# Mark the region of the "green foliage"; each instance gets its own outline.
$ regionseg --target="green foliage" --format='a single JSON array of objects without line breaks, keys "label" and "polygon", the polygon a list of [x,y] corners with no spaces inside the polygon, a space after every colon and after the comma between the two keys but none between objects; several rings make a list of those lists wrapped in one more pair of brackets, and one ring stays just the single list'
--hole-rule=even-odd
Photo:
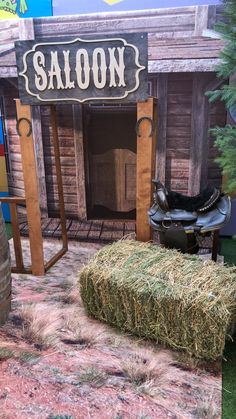
[{"label": "green foliage", "polygon": [[[236,0],[227,0],[225,3],[225,7],[224,14],[227,21],[219,23],[215,27],[216,30],[221,33],[223,38],[226,42],[225,46],[220,54],[221,62],[217,68],[217,76],[227,80],[230,76],[236,76]],[[227,125],[223,128],[216,127],[209,132],[216,138],[215,145],[222,154],[215,160],[220,166],[226,178],[225,192],[232,192],[236,190],[236,169],[235,165],[236,157],[236,126]],[[210,102],[214,102],[215,100],[219,99],[225,103],[226,109],[233,111],[236,111],[236,82],[234,77],[233,77],[230,84],[223,84],[219,90],[206,93]]]},{"label": "green foliage", "polygon": [[216,137],[215,145],[221,153],[220,157],[217,158],[216,161],[219,164],[223,171],[223,173],[226,177],[227,180],[225,188],[225,191],[230,193],[236,190],[236,130],[236,126],[227,125],[223,128],[216,127],[210,131],[213,136]]}]

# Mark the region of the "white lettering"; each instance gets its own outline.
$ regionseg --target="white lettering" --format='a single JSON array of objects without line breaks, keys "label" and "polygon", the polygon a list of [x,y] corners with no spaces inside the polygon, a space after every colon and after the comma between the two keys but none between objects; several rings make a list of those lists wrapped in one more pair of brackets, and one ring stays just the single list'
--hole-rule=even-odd
[{"label": "white lettering", "polygon": [[70,80],[71,70],[69,60],[70,55],[70,51],[68,49],[67,51],[63,51],[64,59],[64,63],[65,81],[65,89],[71,89],[75,87],[75,82]]},{"label": "white lettering", "polygon": [[53,52],[51,50],[51,69],[48,73],[49,77],[49,82],[48,89],[55,89],[54,84],[54,76],[56,79],[57,84],[56,88],[59,90],[60,89],[64,89],[64,87],[61,76],[61,69],[58,62],[58,53],[57,51]]},{"label": "white lettering", "polygon": [[79,87],[83,90],[88,88],[89,87],[90,79],[90,70],[88,52],[84,49],[80,49],[77,51],[76,58],[76,66],[77,82]]},{"label": "white lettering", "polygon": [[47,77],[46,73],[43,68],[44,66],[45,68],[45,57],[43,53],[41,52],[36,52],[33,57],[33,65],[36,73],[35,76],[35,83],[36,87],[39,91],[43,91],[46,90],[47,86]]},{"label": "white lettering", "polygon": [[[109,53],[110,57],[110,63],[109,67],[110,73],[110,82],[109,87],[117,87],[117,85],[120,87],[124,87],[126,86],[124,78],[124,72],[125,68],[124,61],[124,52],[125,48],[123,47],[118,47],[116,48],[108,48]],[[115,56],[115,50],[119,51],[118,52],[119,58],[119,64]],[[116,82],[116,74],[118,75],[119,79],[118,85]]]},{"label": "white lettering", "polygon": [[106,83],[106,72],[107,68],[106,63],[106,58],[104,50],[101,48],[95,48],[93,52],[93,65],[92,67],[94,79],[94,84],[96,88],[101,89],[105,87]]}]

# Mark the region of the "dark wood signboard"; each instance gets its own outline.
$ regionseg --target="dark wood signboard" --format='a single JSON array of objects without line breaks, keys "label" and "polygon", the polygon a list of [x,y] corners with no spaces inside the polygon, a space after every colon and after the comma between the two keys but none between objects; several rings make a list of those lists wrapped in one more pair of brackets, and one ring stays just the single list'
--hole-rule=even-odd
[{"label": "dark wood signboard", "polygon": [[63,40],[31,41],[16,41],[16,50],[20,98],[22,103],[35,105],[50,103],[78,103],[105,101],[131,102],[142,101],[147,98],[147,64],[148,60],[147,47],[147,33],[129,34],[87,37]]}]

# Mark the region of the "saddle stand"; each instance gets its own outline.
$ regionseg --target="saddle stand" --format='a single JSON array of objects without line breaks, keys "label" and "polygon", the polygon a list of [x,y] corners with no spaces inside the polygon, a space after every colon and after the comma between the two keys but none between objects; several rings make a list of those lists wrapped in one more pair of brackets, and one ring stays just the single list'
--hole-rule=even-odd
[{"label": "saddle stand", "polygon": [[217,243],[218,231],[229,221],[231,212],[231,202],[229,197],[221,193],[219,189],[213,188],[205,188],[199,195],[191,197],[172,191],[167,191],[165,187],[157,180],[153,180],[155,187],[153,206],[148,211],[149,222],[153,229],[159,232],[160,241],[165,247],[177,249],[184,253],[189,253],[193,254],[198,252],[199,248],[197,240],[197,235],[205,236],[208,233],[214,233],[213,238],[212,259],[216,261],[217,253]]}]

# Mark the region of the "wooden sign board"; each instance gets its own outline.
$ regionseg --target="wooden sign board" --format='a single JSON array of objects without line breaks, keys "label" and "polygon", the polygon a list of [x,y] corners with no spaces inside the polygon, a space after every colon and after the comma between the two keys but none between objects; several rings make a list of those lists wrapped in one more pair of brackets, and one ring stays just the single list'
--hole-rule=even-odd
[{"label": "wooden sign board", "polygon": [[20,98],[22,103],[34,105],[85,102],[133,102],[146,100],[148,96],[147,77],[148,70],[147,34],[143,33],[136,34],[108,35],[71,39],[61,40],[48,40],[43,42],[35,41],[16,41],[16,51]]}]

